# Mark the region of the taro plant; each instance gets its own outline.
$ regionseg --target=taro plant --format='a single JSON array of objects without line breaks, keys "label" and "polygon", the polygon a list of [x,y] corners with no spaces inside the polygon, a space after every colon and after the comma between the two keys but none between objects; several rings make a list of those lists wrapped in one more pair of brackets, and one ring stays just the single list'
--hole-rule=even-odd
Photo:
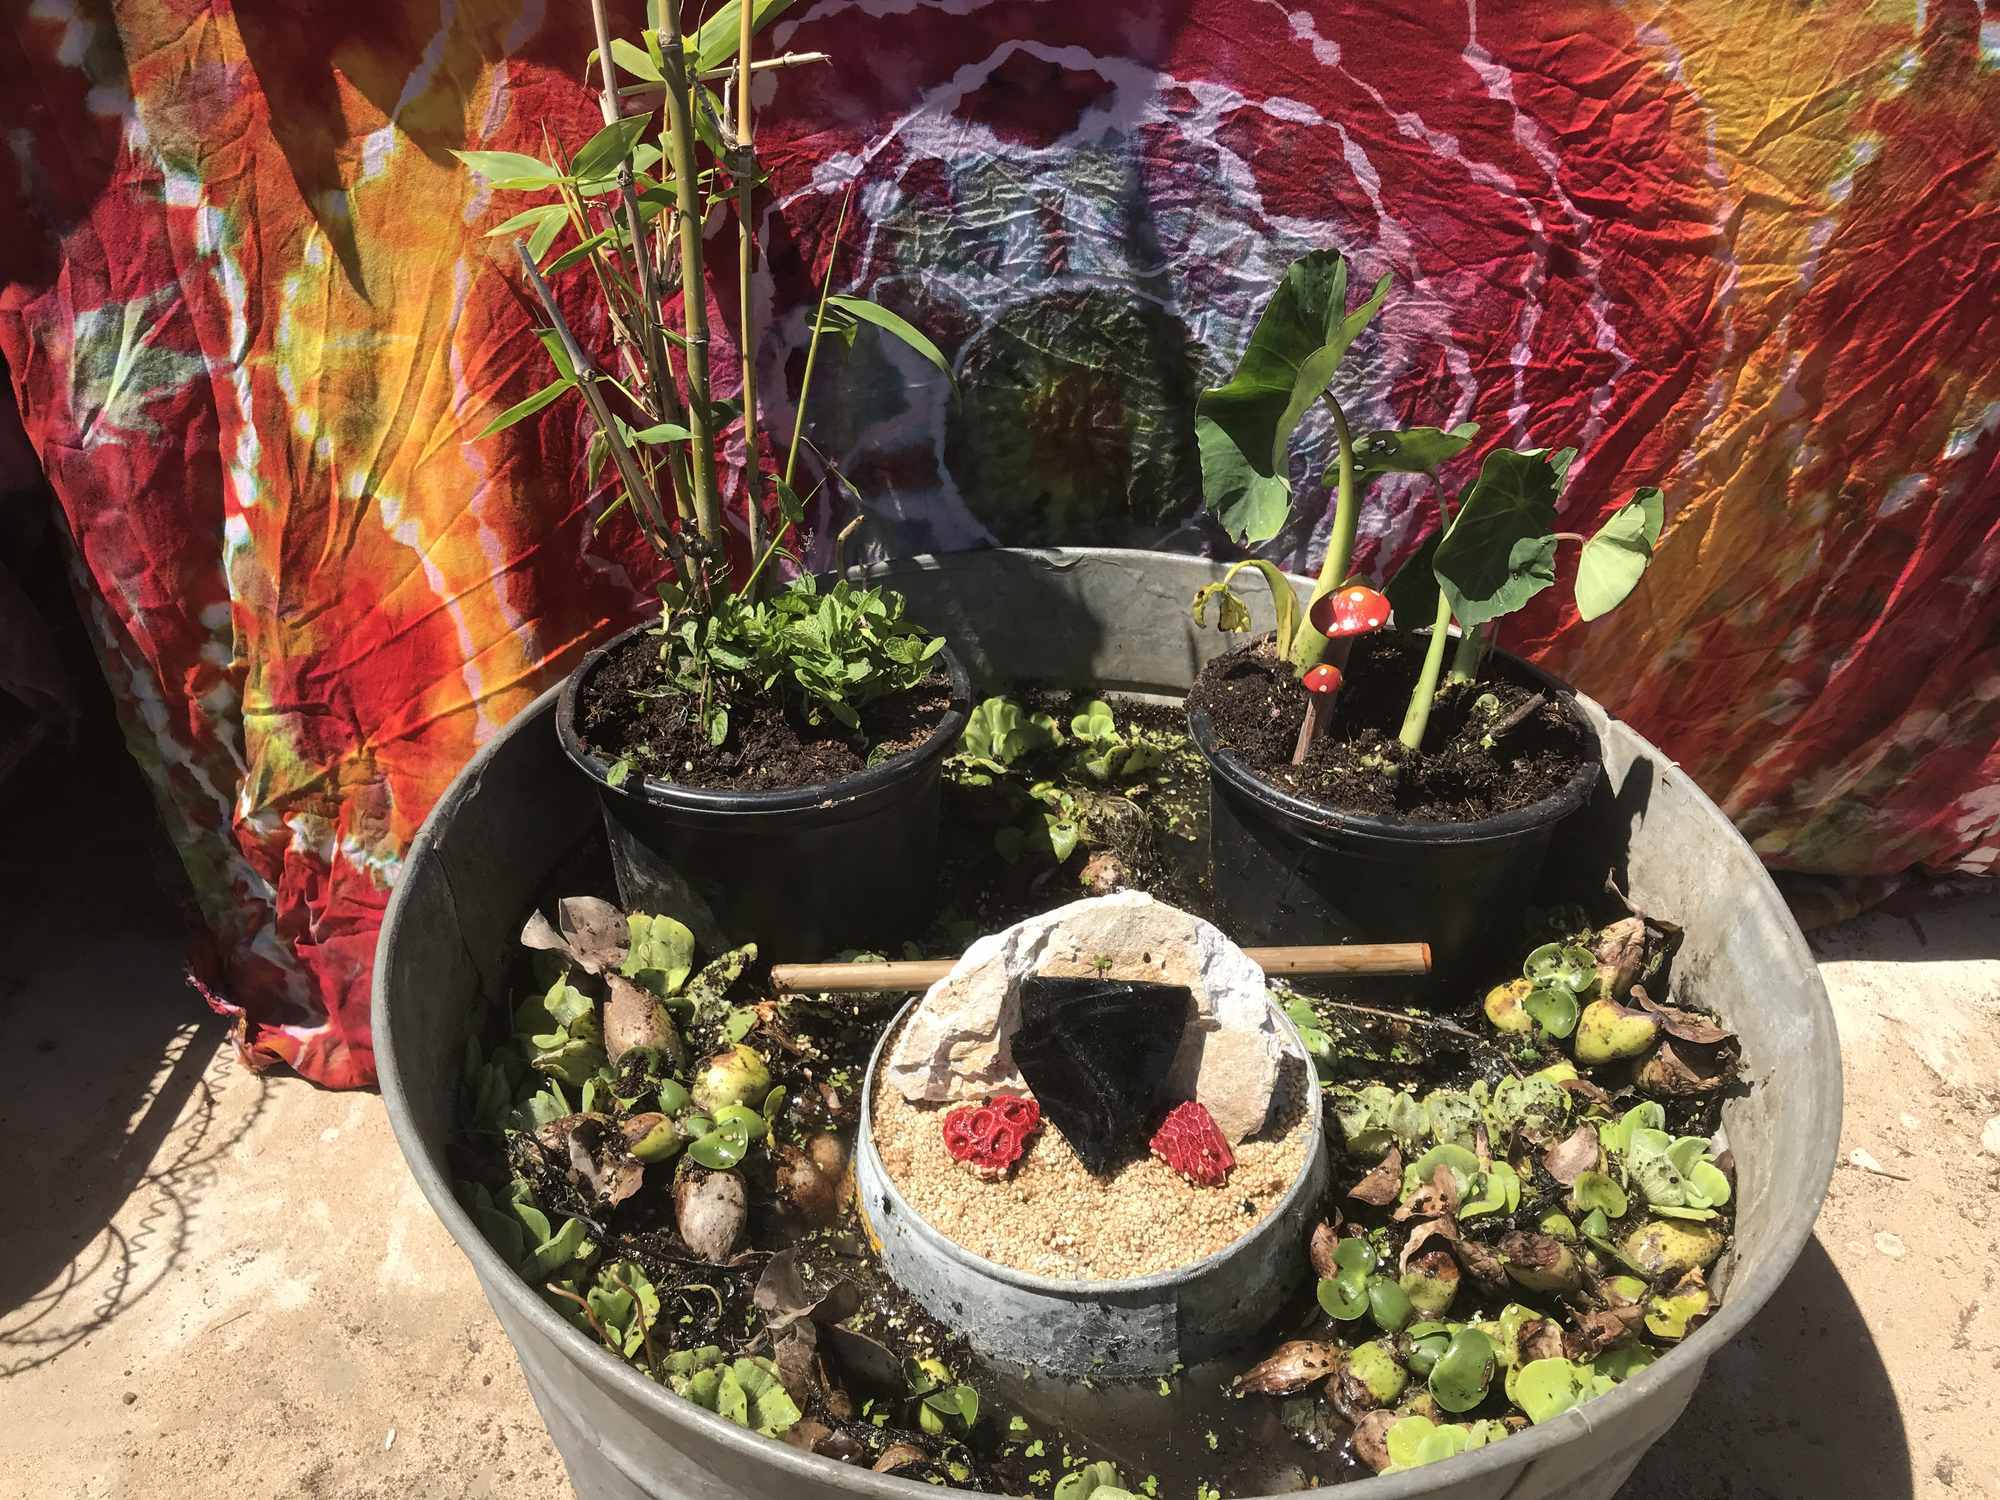
[{"label": "taro plant", "polygon": [[1443,672],[1448,629],[1455,618],[1463,633],[1450,676],[1458,684],[1477,679],[1495,622],[1553,584],[1558,543],[1582,542],[1575,596],[1582,619],[1595,620],[1629,596],[1649,562],[1664,519],[1660,491],[1643,488],[1591,538],[1557,530],[1556,505],[1575,450],[1493,450],[1452,506],[1440,471],[1476,442],[1477,424],[1372,431],[1355,438],[1346,412],[1329,387],[1344,356],[1381,307],[1391,282],[1385,275],[1358,307],[1347,307],[1349,267],[1335,251],[1316,251],[1293,263],[1266,304],[1229,382],[1202,391],[1195,418],[1205,505],[1236,542],[1253,545],[1274,539],[1288,522],[1293,497],[1289,469],[1292,442],[1302,420],[1318,404],[1331,413],[1337,456],[1323,478],[1336,499],[1324,559],[1303,615],[1283,573],[1262,558],[1237,562],[1221,581],[1198,590],[1192,608],[1198,625],[1213,602],[1223,630],[1247,630],[1250,615],[1230,585],[1243,568],[1257,568],[1271,592],[1277,619],[1277,652],[1305,679],[1329,648],[1322,632],[1301,627],[1313,606],[1348,583],[1363,487],[1385,473],[1427,475],[1436,494],[1438,529],[1387,591],[1403,626],[1430,617],[1433,634],[1398,736],[1410,751],[1421,748]]},{"label": "taro plant", "polygon": [[[662,596],[660,693],[684,696],[714,744],[727,737],[729,704],[746,693],[781,694],[815,724],[825,714],[852,730],[862,704],[921,680],[938,645],[901,620],[901,600],[885,591],[839,588],[819,595],[806,579],[760,603],[759,583],[799,529],[813,495],[797,491],[805,416],[821,338],[829,332],[850,342],[864,324],[900,339],[951,380],[947,361],[932,342],[889,308],[830,289],[846,207],[835,229],[787,444],[781,448],[763,412],[758,387],[753,198],[764,179],[756,147],[750,80],[757,71],[828,62],[824,53],[753,58],[754,32],[785,9],[787,0],[731,3],[692,33],[683,31],[678,4],[654,0],[638,42],[611,36],[604,0],[591,0],[597,45],[585,62],[585,77],[594,80],[603,127],[572,152],[550,141],[543,157],[508,150],[453,153],[492,189],[530,202],[489,232],[509,239],[547,326],[539,334],[556,378],[487,423],[477,442],[576,392],[593,421],[585,468],[592,486],[607,459],[617,478],[618,496],[596,519],[626,510],[673,575]],[[703,225],[725,211],[735,217],[742,387],[727,397],[712,385]],[[568,278],[586,283],[608,333],[609,359],[601,360],[557,300],[553,284]],[[719,481],[726,446],[741,452],[746,567],[732,563]]]}]

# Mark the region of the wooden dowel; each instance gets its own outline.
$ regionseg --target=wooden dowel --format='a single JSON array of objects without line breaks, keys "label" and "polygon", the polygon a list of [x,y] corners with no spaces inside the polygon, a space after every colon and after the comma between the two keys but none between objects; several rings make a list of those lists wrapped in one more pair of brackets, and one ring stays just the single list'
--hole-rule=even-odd
[{"label": "wooden dowel", "polygon": [[[1407,975],[1429,973],[1432,953],[1427,942],[1253,948],[1245,951],[1269,976]],[[914,960],[876,963],[774,964],[771,973],[775,989],[781,994],[910,991],[927,988],[947,975],[956,960]]]}]

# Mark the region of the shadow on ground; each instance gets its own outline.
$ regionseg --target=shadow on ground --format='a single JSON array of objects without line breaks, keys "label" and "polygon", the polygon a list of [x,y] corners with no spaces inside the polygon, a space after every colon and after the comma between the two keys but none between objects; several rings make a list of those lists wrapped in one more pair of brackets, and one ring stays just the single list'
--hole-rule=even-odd
[{"label": "shadow on ground", "polygon": [[1620,1494],[1620,1500],[1761,1500],[1810,1495],[1866,1496],[1870,1500],[1907,1500],[1913,1493],[1910,1455],[1899,1404],[1866,1318],[1817,1236],[1809,1240],[1791,1274],[1746,1331],[1715,1357],[1681,1420],[1641,1463]]},{"label": "shadow on ground", "polygon": [[99,688],[74,745],[46,744],[0,787],[0,826],[8,831],[0,871],[0,1096],[0,1137],[12,1143],[13,1201],[34,1207],[9,1226],[0,1265],[0,1378],[47,1364],[103,1328],[178,1269],[215,1162],[248,1125],[239,1119],[226,1137],[214,1125],[214,1086],[229,1060],[224,1022],[207,1011],[183,977],[187,934],[184,879]]}]

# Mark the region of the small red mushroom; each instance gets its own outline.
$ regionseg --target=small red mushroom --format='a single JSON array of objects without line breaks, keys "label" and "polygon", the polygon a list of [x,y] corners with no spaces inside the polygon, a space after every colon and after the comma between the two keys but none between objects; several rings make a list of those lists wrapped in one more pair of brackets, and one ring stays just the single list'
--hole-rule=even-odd
[{"label": "small red mushroom", "polygon": [[1206,1108],[1196,1101],[1191,1100],[1175,1105],[1151,1139],[1150,1151],[1170,1168],[1199,1186],[1221,1186],[1236,1163],[1228,1145]]},{"label": "small red mushroom", "polygon": [[1305,716],[1291,761],[1293,765],[1302,765],[1311,746],[1318,736],[1327,716],[1325,710],[1342,684],[1343,675],[1337,667],[1323,663],[1310,669],[1300,681],[1309,694]]},{"label": "small red mushroom", "polygon": [[1309,670],[1301,681],[1309,694],[1306,716],[1290,763],[1300,766],[1329,717],[1355,638],[1382,628],[1389,620],[1392,605],[1384,594],[1363,585],[1351,584],[1317,598],[1309,608],[1309,623],[1330,641],[1321,664]]},{"label": "small red mushroom", "polygon": [[1039,1105],[1032,1099],[1019,1096],[997,1096],[981,1106],[964,1106],[947,1113],[942,1126],[947,1153],[983,1179],[996,1180],[1003,1178],[1024,1153],[1027,1140],[1040,1123]]}]

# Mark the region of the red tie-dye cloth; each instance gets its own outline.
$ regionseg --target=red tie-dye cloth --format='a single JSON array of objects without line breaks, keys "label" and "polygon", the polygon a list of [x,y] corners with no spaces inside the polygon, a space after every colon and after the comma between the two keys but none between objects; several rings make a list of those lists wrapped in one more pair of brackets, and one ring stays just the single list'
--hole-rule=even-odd
[{"label": "red tie-dye cloth", "polygon": [[[882,340],[862,340],[818,378],[812,430],[862,483],[875,548],[907,552],[1005,542],[1203,545],[1190,409],[1291,257],[1327,245],[1397,283],[1341,390],[1362,425],[1477,419],[1487,440],[1579,444],[1564,520],[1587,531],[1639,482],[1665,486],[1669,521],[1652,574],[1618,614],[1582,630],[1553,589],[1511,639],[1633,721],[1717,797],[1775,866],[1842,873],[1992,868],[2000,842],[2000,29],[1973,0],[1399,5],[1235,0],[797,0],[766,43],[836,57],[759,82],[774,202],[765,212],[763,389],[795,390],[810,286],[846,189],[858,185],[839,277],[911,315],[953,358],[960,397]],[[458,765],[606,628],[644,607],[649,574],[618,527],[592,532],[577,412],[562,404],[492,441],[468,439],[546,378],[523,299],[485,231],[517,207],[460,172],[448,150],[580,142],[595,116],[578,82],[589,12],[577,4],[32,0],[1,50],[0,355],[75,545],[107,674],[201,898],[214,941],[201,980],[240,1019],[247,1054],[340,1086],[369,1083],[368,972],[377,923],[410,837]],[[1359,564],[1382,575],[1421,542],[1428,512],[1400,481],[1370,493]],[[1317,539],[1302,531],[1276,550],[1304,561]]]}]

